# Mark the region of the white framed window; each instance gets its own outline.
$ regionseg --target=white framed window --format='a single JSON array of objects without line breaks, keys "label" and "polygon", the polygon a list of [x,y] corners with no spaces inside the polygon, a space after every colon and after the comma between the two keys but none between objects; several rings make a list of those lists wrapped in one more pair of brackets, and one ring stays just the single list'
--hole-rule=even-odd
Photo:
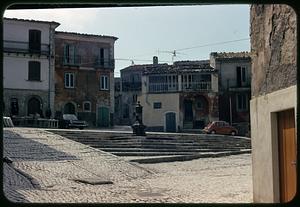
[{"label": "white framed window", "polygon": [[100,76],[100,90],[109,90],[109,76],[107,75],[104,75]]},{"label": "white framed window", "polygon": [[83,104],[83,111],[86,112],[91,112],[91,102],[89,101],[84,101]]},{"label": "white framed window", "polygon": [[75,74],[70,72],[69,73],[65,73],[64,78],[64,82],[65,88],[74,88],[75,84]]}]

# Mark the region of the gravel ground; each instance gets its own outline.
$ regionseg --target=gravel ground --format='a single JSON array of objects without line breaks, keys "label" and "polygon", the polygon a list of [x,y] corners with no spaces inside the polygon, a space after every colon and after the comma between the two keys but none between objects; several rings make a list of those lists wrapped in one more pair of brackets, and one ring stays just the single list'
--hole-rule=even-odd
[{"label": "gravel ground", "polygon": [[[123,158],[95,149],[41,129],[25,128],[4,129],[3,143],[4,147],[4,155],[9,157],[14,161],[11,165],[4,163],[4,183],[3,187],[5,195],[12,202],[54,203],[131,203],[205,203],[209,202],[242,203],[252,202],[251,156],[247,154],[216,158],[207,158],[190,161],[154,164],[136,164],[130,163]],[[114,184],[95,185],[77,182],[78,179],[89,181],[104,182],[108,181]]]}]

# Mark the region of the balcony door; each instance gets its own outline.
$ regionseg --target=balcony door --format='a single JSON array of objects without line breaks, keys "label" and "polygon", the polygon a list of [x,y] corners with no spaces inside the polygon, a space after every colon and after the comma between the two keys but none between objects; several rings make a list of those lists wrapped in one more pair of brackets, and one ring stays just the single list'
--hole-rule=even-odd
[{"label": "balcony door", "polygon": [[41,50],[41,31],[37,30],[29,30],[29,51],[32,52],[40,52]]}]

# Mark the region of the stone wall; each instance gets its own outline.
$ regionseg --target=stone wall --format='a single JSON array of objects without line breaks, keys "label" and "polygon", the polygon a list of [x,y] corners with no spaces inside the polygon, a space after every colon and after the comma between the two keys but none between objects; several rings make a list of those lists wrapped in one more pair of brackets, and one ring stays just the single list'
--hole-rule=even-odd
[{"label": "stone wall", "polygon": [[251,42],[252,64],[252,96],[258,96],[291,86],[296,84],[296,59],[297,55],[296,50],[296,15],[293,9],[286,5],[278,5],[251,5],[250,20],[251,26],[250,30]]}]

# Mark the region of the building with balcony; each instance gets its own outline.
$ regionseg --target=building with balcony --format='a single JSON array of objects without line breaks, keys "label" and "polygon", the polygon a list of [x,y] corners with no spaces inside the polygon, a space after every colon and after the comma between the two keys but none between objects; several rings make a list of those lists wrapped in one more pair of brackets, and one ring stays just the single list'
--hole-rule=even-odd
[{"label": "building with balcony", "polygon": [[33,116],[38,114],[42,117],[49,117],[53,116],[54,106],[54,57],[55,53],[54,46],[54,36],[55,30],[60,24],[56,22],[40,21],[20,19],[3,18],[3,88],[4,114],[8,116],[16,116],[20,117],[29,116]]},{"label": "building with balcony", "polygon": [[249,124],[250,122],[250,108],[249,104],[251,96],[251,60],[250,53],[246,52],[228,52],[218,53],[214,52],[210,54],[210,60],[211,66],[217,70],[219,74],[219,119],[226,121],[234,125],[239,129],[239,133],[244,135],[248,133],[250,128]]},{"label": "building with balcony", "polygon": [[114,106],[114,44],[117,39],[116,37],[110,36],[87,34],[83,34],[68,32],[55,32],[55,49],[56,53],[55,58],[55,107],[56,115],[65,114],[76,114],[78,118],[87,121],[90,126],[105,127],[113,124]]},{"label": "building with balcony", "polygon": [[201,129],[208,123],[214,120],[218,120],[218,72],[210,66],[209,60],[205,60],[203,61],[178,61],[171,65],[154,63],[150,65],[144,65],[141,81],[142,89],[141,95],[137,97],[144,109],[143,112],[143,121],[149,131],[160,131],[175,132],[187,129]]}]

